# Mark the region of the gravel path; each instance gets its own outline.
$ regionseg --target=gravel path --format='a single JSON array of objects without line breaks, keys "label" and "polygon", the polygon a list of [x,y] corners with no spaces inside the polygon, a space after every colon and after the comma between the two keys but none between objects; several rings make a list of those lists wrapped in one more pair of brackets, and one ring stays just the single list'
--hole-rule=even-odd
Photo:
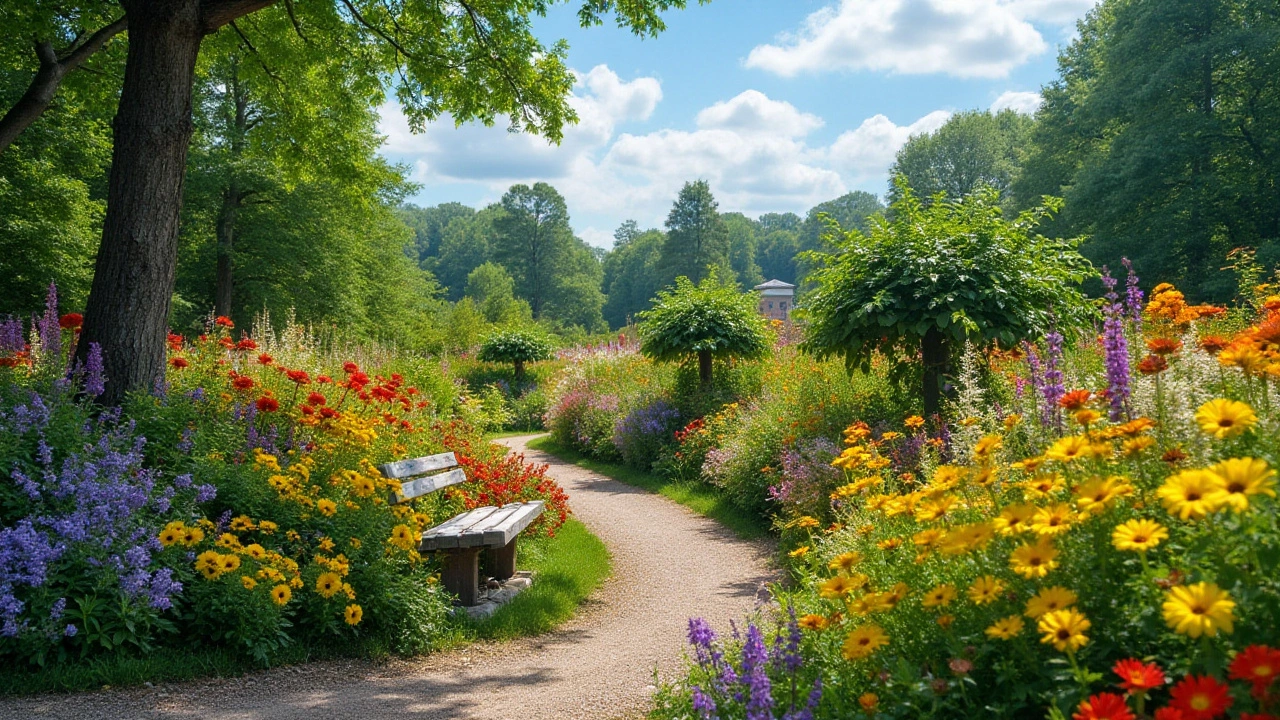
[{"label": "gravel path", "polygon": [[551,464],[550,474],[567,489],[575,515],[606,543],[613,556],[614,574],[564,627],[547,635],[504,643],[479,643],[446,653],[390,662],[332,661],[271,670],[239,678],[22,699],[0,699],[0,718],[208,718],[244,720],[260,718],[483,718],[490,720],[641,718],[650,704],[654,675],[668,679],[680,670],[687,618],[705,616],[719,628],[753,610],[767,592],[763,584],[775,578],[766,544],[741,541],[717,524],[657,495],[622,484],[524,447],[532,435],[502,441],[534,462]]}]

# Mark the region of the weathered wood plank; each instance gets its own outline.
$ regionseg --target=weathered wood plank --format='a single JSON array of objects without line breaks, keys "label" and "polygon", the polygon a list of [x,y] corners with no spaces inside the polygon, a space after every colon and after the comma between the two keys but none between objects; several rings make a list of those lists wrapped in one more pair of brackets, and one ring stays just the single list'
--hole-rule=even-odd
[{"label": "weathered wood plank", "polygon": [[459,464],[453,451],[440,454],[410,459],[384,464],[377,467],[383,476],[389,479],[397,479],[415,476],[438,470],[455,467]]},{"label": "weathered wood plank", "polygon": [[392,492],[391,500],[393,504],[405,501],[428,494],[449,486],[461,483],[467,480],[464,470],[460,467],[446,472],[418,478],[401,483],[399,492]]},{"label": "weathered wood plank", "polygon": [[544,509],[544,502],[540,500],[505,507],[514,507],[515,511],[505,518],[485,530],[484,535],[483,545],[489,547],[499,547],[507,545],[535,519],[541,515]]},{"label": "weathered wood plank", "polygon": [[520,504],[510,504],[499,507],[492,513],[479,522],[472,525],[467,532],[470,534],[481,534],[497,526],[508,518],[519,509]]},{"label": "weathered wood plank", "polygon": [[463,544],[467,530],[498,509],[494,507],[484,507],[471,510],[427,531],[423,535],[420,548],[422,552],[445,549],[475,546],[478,542]]}]

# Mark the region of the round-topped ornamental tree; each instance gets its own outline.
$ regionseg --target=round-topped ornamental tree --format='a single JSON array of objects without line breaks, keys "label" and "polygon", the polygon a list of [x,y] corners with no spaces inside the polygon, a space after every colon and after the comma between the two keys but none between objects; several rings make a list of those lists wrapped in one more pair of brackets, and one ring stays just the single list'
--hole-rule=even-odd
[{"label": "round-topped ornamental tree", "polygon": [[818,268],[808,276],[817,288],[807,296],[801,317],[808,322],[803,348],[820,356],[843,355],[848,366],[867,368],[873,352],[899,350],[920,355],[923,365],[923,397],[926,414],[939,413],[942,387],[952,348],[969,341],[1006,347],[1045,336],[1055,321],[1066,327],[1079,326],[1094,310],[1079,284],[1095,272],[1077,250],[1080,239],[1050,239],[1037,233],[1038,226],[1062,207],[1060,199],[1044,198],[1043,205],[1006,219],[995,190],[982,190],[955,201],[938,194],[926,208],[901,175],[895,181],[897,198],[886,217],[875,217],[868,232],[832,232],[833,251],[805,253]]},{"label": "round-topped ornamental tree", "polygon": [[704,389],[711,384],[713,357],[759,358],[769,350],[770,339],[765,320],[758,312],[758,297],[753,293],[742,293],[734,285],[722,284],[714,270],[697,286],[686,277],[677,277],[675,288],[658,292],[651,309],[640,313],[638,329],[642,354],[660,362],[679,362],[697,356],[700,382]]},{"label": "round-topped ornamental tree", "polygon": [[552,353],[551,343],[543,334],[534,330],[518,328],[498,331],[491,334],[483,342],[478,355],[479,360],[487,362],[506,362],[514,365],[516,383],[522,381],[525,374],[525,363],[549,359]]}]

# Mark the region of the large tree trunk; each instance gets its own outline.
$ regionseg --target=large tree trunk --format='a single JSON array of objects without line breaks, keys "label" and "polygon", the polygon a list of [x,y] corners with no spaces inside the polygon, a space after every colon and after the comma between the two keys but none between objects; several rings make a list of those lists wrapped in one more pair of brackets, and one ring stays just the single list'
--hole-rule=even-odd
[{"label": "large tree trunk", "polygon": [[701,350],[698,354],[700,385],[705,389],[711,387],[713,376],[712,370],[713,357],[711,351],[707,350]]},{"label": "large tree trunk", "polygon": [[199,0],[124,0],[129,20],[130,41],[118,113],[114,121],[114,144],[103,233],[78,351],[83,360],[92,341],[101,345],[107,380],[104,403],[118,404],[129,390],[150,390],[164,378],[165,340],[176,266],[177,237],[188,146],[192,133],[192,91],[195,65],[204,31]]},{"label": "large tree trunk", "polygon": [[39,41],[34,45],[39,64],[39,69],[21,98],[0,118],[0,153],[4,152],[24,130],[37,120],[50,105],[57,90],[66,74],[77,67],[113,37],[125,29],[126,19],[122,17],[64,51],[64,56],[60,58],[50,41]]},{"label": "large tree trunk", "polygon": [[923,378],[922,393],[926,418],[940,413],[943,381],[949,360],[949,354],[945,336],[935,327],[930,327],[922,340]]}]

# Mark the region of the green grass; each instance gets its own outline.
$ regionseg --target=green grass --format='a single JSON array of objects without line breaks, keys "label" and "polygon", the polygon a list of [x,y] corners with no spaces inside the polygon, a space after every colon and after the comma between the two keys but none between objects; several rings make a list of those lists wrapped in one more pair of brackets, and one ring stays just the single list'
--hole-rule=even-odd
[{"label": "green grass", "polygon": [[530,429],[524,430],[517,430],[489,433],[484,436],[485,440],[494,441],[514,437],[525,436],[533,434],[537,434],[540,430]]},{"label": "green grass", "polygon": [[[535,571],[534,584],[486,621],[472,622],[463,615],[439,638],[438,650],[448,650],[475,640],[502,640],[548,632],[571,617],[580,603],[612,572],[609,554],[603,543],[576,520],[570,519],[553,538],[522,538],[517,558],[518,568]],[[189,680],[206,677],[235,677],[262,668],[244,655],[226,649],[204,647],[185,649],[161,647],[141,657],[116,657],[87,662],[67,662],[32,671],[11,668],[0,674],[0,695],[20,695],[87,690],[110,686],[123,686]],[[340,657],[386,657],[387,649],[379,644],[367,643],[359,646],[323,647],[294,645],[279,652],[273,659],[273,667]]]},{"label": "green grass", "polygon": [[534,583],[487,620],[473,623],[468,634],[479,639],[502,640],[548,632],[570,618],[580,603],[608,577],[611,571],[610,555],[605,545],[579,521],[571,519],[557,532],[556,538],[520,542],[517,558],[517,567],[535,571]]},{"label": "green grass", "polygon": [[627,466],[591,459],[572,449],[558,444],[547,435],[530,441],[527,447],[550,454],[560,459],[627,484],[657,493],[691,509],[697,513],[720,522],[744,539],[754,539],[768,536],[770,532],[767,521],[734,505],[714,487],[701,483],[680,482],[666,479],[653,474]]}]

